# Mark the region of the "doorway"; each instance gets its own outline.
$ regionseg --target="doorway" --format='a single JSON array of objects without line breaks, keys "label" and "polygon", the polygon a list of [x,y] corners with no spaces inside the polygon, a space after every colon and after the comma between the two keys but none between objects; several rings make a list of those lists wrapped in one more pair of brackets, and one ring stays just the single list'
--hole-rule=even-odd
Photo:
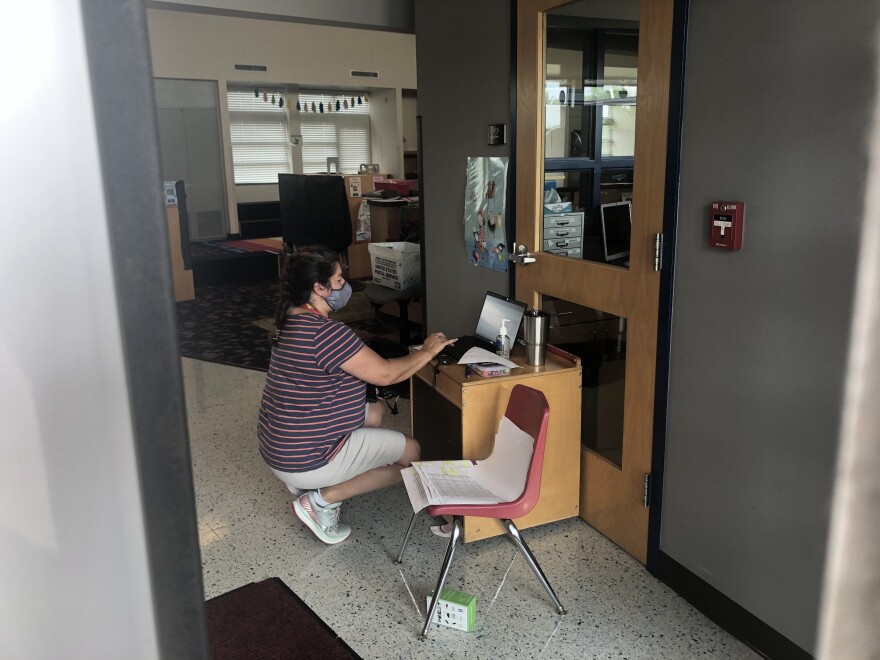
[{"label": "doorway", "polygon": [[196,241],[227,238],[229,228],[218,101],[217,85],[216,81],[154,78],[159,134],[162,178],[166,181],[183,180],[185,184],[189,235],[191,240]]},{"label": "doorway", "polygon": [[523,0],[518,3],[517,52],[517,245],[526,247],[534,261],[516,270],[516,297],[554,314],[558,337],[573,336],[585,362],[584,415],[595,415],[582,424],[580,517],[643,563],[648,561],[649,515],[661,277],[657,261],[664,216],[674,0],[619,2],[588,0],[563,5],[557,0]]}]

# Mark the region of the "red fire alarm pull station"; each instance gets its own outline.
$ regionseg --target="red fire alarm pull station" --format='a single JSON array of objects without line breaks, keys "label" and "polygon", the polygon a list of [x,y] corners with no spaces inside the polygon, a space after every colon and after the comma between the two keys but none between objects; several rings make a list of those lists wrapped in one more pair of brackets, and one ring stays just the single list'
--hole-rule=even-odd
[{"label": "red fire alarm pull station", "polygon": [[744,203],[738,202],[719,201],[711,203],[710,247],[714,247],[734,251],[742,248]]}]

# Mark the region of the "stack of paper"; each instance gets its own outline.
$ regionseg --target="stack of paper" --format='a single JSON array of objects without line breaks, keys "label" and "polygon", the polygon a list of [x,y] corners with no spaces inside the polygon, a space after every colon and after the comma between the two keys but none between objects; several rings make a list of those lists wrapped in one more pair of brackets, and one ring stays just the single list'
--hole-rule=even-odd
[{"label": "stack of paper", "polygon": [[495,363],[511,368],[519,368],[519,365],[508,359],[503,358],[500,356],[485,349],[477,347],[470,348],[459,360],[457,364]]},{"label": "stack of paper", "polygon": [[492,454],[483,461],[460,460],[417,462],[401,471],[404,483],[414,511],[419,511],[429,505],[450,504],[489,504],[513,501],[523,492],[534,445],[534,439],[505,417],[501,421]]}]

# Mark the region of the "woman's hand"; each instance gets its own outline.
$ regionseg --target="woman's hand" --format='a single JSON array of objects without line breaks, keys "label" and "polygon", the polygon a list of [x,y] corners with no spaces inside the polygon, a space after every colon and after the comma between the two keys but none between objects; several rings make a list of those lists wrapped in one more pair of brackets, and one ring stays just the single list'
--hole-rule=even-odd
[{"label": "woman's hand", "polygon": [[443,332],[436,332],[427,337],[422,346],[421,350],[429,353],[432,357],[435,356],[447,346],[448,346],[456,342],[458,338],[447,339]]}]

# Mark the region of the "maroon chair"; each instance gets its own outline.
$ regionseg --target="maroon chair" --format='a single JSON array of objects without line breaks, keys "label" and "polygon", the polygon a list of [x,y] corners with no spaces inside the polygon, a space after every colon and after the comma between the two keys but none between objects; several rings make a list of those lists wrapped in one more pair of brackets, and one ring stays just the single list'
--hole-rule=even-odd
[{"label": "maroon chair", "polygon": [[[453,520],[451,536],[434,594],[419,639],[425,640],[447,577],[457,545],[462,535],[463,516],[476,516],[500,519],[509,537],[519,550],[553,602],[559,614],[566,614],[565,610],[512,520],[528,514],[534,507],[539,497],[544,454],[549,417],[549,405],[542,392],[522,385],[516,385],[511,392],[504,416],[535,440],[523,493],[513,501],[494,504],[450,504],[429,506],[425,509],[431,516],[451,516]],[[415,512],[410,522],[397,559],[395,563],[400,564],[418,513]]]}]

